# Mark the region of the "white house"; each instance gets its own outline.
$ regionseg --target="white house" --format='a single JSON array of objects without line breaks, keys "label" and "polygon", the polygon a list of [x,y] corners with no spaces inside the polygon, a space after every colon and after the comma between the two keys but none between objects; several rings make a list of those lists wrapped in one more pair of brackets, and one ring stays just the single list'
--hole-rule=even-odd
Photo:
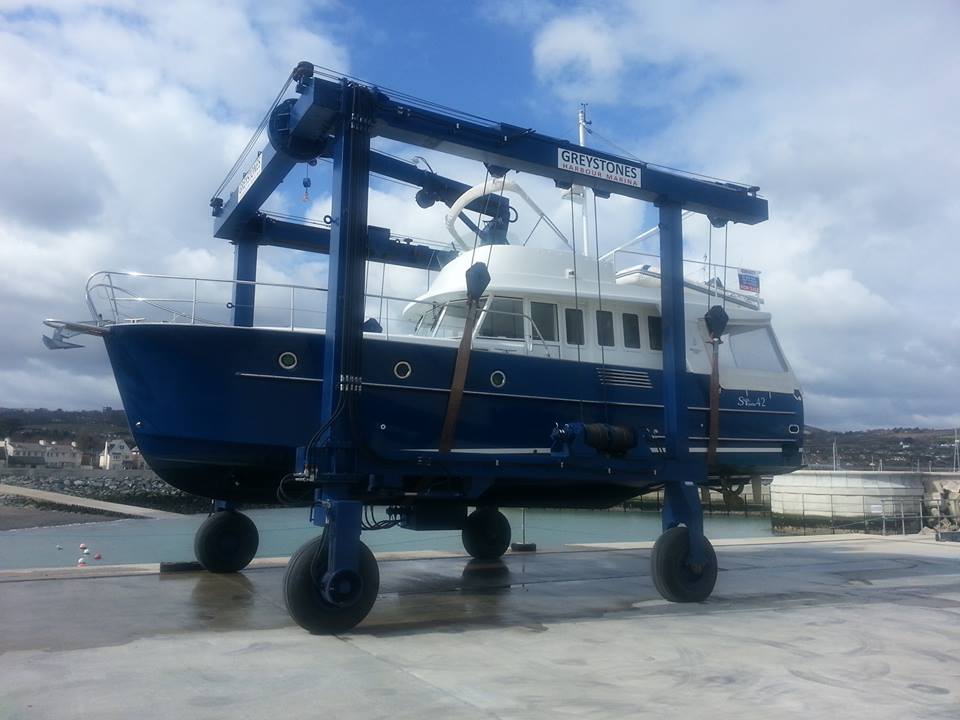
[{"label": "white house", "polygon": [[46,466],[56,468],[76,468],[81,466],[82,453],[77,447],[77,443],[63,444],[41,440],[39,444],[43,449],[43,454]]},{"label": "white house", "polygon": [[109,440],[105,442],[104,449],[100,455],[100,469],[120,469],[131,466],[133,457],[131,449],[123,439]]},{"label": "white house", "polygon": [[38,443],[20,442],[14,442],[7,438],[4,441],[5,450],[7,458],[7,465],[10,467],[41,467],[45,466],[44,447]]}]

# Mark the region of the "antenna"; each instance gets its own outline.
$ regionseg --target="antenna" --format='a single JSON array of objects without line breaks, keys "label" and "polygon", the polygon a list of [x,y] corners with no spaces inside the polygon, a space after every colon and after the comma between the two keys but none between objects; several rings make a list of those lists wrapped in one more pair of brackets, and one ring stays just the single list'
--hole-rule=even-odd
[{"label": "antenna", "polygon": [[[587,257],[591,257],[591,244],[589,235],[588,196],[589,187],[581,186],[580,191],[581,200],[582,236],[582,254]],[[587,147],[587,141],[588,127],[591,123],[587,118],[586,113],[587,103],[581,103],[578,115],[579,145],[582,147]]]}]

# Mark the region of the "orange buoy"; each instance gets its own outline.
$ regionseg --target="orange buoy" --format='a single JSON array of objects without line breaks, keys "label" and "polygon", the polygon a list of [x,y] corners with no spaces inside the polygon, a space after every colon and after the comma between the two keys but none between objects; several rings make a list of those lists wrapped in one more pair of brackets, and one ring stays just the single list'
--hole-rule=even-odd
[{"label": "orange buoy", "polygon": [[102,557],[101,553],[97,553],[94,555],[94,559],[97,560],[101,560],[102,558]]},{"label": "orange buoy", "polygon": [[80,550],[84,550],[87,549],[88,546],[84,543],[80,543],[79,548]]}]

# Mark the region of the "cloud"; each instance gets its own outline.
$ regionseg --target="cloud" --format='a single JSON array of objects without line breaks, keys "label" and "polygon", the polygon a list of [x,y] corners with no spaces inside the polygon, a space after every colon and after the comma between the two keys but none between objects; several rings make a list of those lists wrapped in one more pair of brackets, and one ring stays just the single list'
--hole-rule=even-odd
[{"label": "cloud", "polygon": [[[764,295],[782,343],[806,390],[808,420],[830,427],[956,423],[960,397],[960,322],[951,307],[960,252],[954,237],[960,218],[954,187],[960,172],[960,47],[954,42],[960,14],[954,2],[928,2],[909,10],[896,3],[615,2],[607,3],[490,0],[477,10],[489,26],[527,35],[530,67],[511,68],[518,83],[528,74],[540,89],[516,101],[537,117],[558,116],[579,100],[592,103],[593,144],[607,148],[605,136],[650,161],[759,184],[771,202],[770,222],[729,228],[729,262],[761,269]],[[7,1],[0,12],[0,118],[7,148],[5,172],[0,177],[0,308],[7,320],[0,356],[0,404],[33,404],[29,388],[74,372],[79,379],[68,398],[80,406],[117,404],[102,349],[48,354],[38,342],[42,316],[77,318],[85,314],[81,289],[88,273],[101,267],[224,277],[231,273],[232,247],[212,240],[207,200],[246,142],[283,78],[301,58],[349,71],[345,25],[378,37],[362,68],[372,70],[396,52],[375,22],[338,3],[178,2],[146,4],[125,0],[22,3]],[[371,196],[371,220],[404,235],[444,240],[442,206],[423,211],[410,202],[410,189],[377,181]],[[601,252],[655,223],[654,213],[641,203],[615,198],[598,200]],[[266,281],[321,284],[326,258],[263,248],[259,276]],[[271,209],[320,218],[329,211],[329,189],[317,181],[306,208],[288,191],[270,198]],[[569,227],[569,205],[550,183],[521,175],[520,180],[564,231]],[[483,168],[473,162],[385,144],[404,155],[424,154],[438,171],[469,182],[483,182]],[[695,217],[685,223],[686,257],[699,260],[707,251],[708,225]],[[419,293],[424,278],[401,271],[387,277],[386,290],[399,296]],[[522,240],[536,219],[526,212],[511,231]],[[484,36],[473,59],[498,54]],[[540,225],[534,243],[558,247]],[[722,233],[713,232],[714,259],[722,252]],[[376,265],[370,269],[371,287],[380,284]],[[432,89],[408,88],[431,98]]]},{"label": "cloud", "polygon": [[231,246],[212,242],[208,200],[295,62],[305,58],[348,70],[348,52],[329,38],[335,16],[329,3],[171,2],[149,4],[112,0],[104,2],[5,3],[0,11],[0,118],[6,143],[4,172],[0,176],[0,307],[6,319],[0,354],[0,405],[51,405],[59,407],[87,407],[117,403],[116,390],[100,342],[88,340],[84,350],[50,353],[39,342],[43,317],[79,319],[87,315],[82,292],[87,275],[100,268],[222,276],[231,272]]},{"label": "cloud", "polygon": [[[602,7],[574,2],[527,26],[536,76],[559,102],[590,101],[595,127],[645,159],[760,185],[770,202],[771,220],[759,226],[730,228],[731,263],[761,268],[765,295],[778,333],[806,389],[808,420],[832,427],[916,424],[917,418],[940,426],[955,423],[960,402],[960,376],[948,297],[953,297],[960,254],[955,238],[960,212],[954,188],[960,172],[960,132],[954,119],[960,115],[960,47],[954,42],[960,14],[955,3],[931,1],[906,13],[898,3],[717,3],[689,0],[672,3],[616,2]],[[688,258],[704,250],[701,234],[688,245]]]}]

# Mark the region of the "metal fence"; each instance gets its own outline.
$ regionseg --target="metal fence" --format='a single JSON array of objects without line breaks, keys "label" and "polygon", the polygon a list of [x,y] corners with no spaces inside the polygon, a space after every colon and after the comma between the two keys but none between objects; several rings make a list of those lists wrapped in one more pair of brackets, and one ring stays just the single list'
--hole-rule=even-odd
[{"label": "metal fence", "polygon": [[894,534],[916,534],[926,527],[955,526],[960,518],[960,508],[956,499],[934,499],[921,495],[887,497],[866,495],[794,493],[780,491],[777,495],[777,503],[771,510],[772,525],[775,532],[800,535],[829,533],[833,534],[857,532],[885,535]]}]

